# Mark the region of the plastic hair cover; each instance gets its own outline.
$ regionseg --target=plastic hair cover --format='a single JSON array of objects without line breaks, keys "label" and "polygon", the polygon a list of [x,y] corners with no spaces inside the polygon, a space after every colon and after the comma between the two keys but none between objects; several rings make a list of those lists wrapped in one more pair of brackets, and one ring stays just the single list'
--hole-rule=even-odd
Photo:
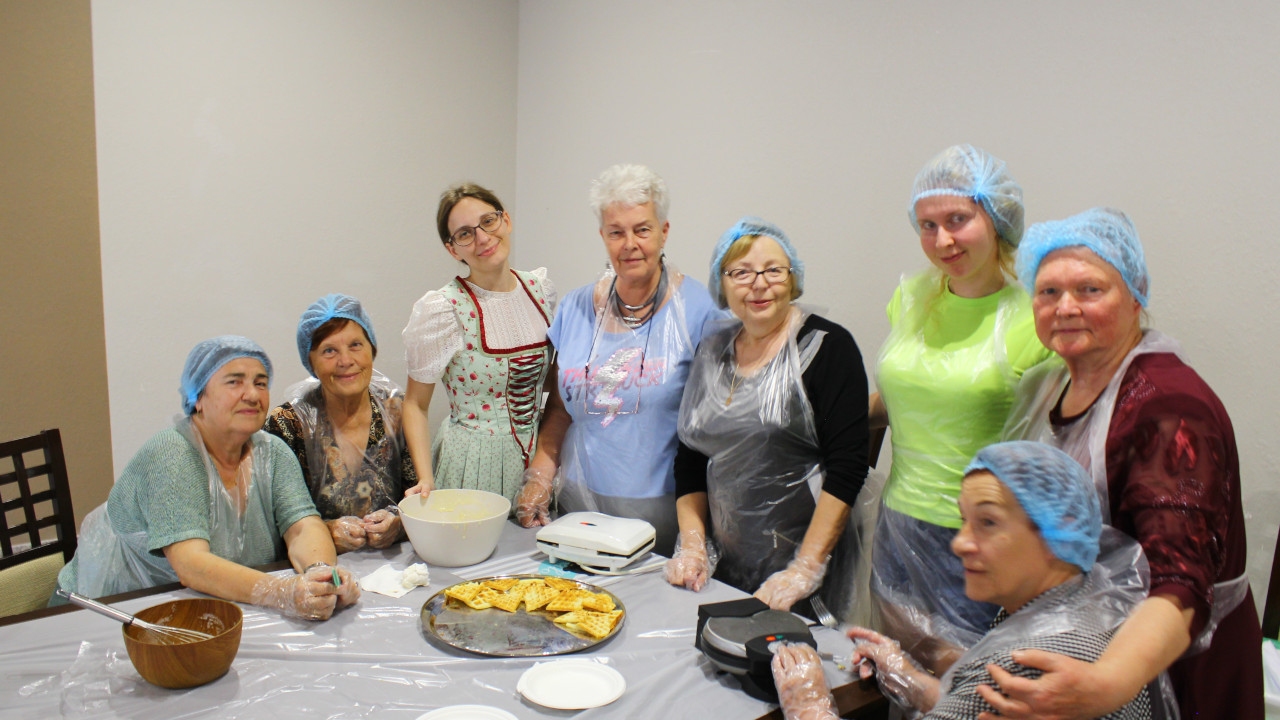
[{"label": "plastic hair cover", "polygon": [[988,471],[1009,489],[1035,525],[1051,551],[1059,558],[1074,565],[1084,572],[1092,568],[1098,554],[1098,540],[1101,529],[1101,515],[1098,499],[1091,480],[1080,464],[1060,450],[1044,443],[1029,441],[1009,441],[988,446],[979,452],[965,470],[966,475],[976,471]]},{"label": "plastic hair cover", "polygon": [[1143,307],[1147,307],[1150,283],[1144,251],[1133,223],[1123,212],[1110,208],[1096,207],[1065,219],[1034,224],[1027,230],[1026,239],[1016,256],[1017,275],[1033,294],[1038,271],[1046,256],[1057,250],[1070,247],[1085,247],[1116,269],[1124,280],[1131,294]]},{"label": "plastic hair cover", "polygon": [[[738,319],[724,321],[700,343],[685,389],[678,425],[681,441],[708,456],[707,482],[712,538],[722,553],[715,578],[753,594],[773,574],[788,568],[808,529],[824,479],[814,413],[802,383],[802,375],[823,343],[826,332],[810,332],[797,344],[796,336],[805,319],[804,312],[793,316],[787,343],[765,366],[751,376],[738,376],[734,341],[742,325]],[[812,568],[817,574],[796,599],[809,595],[826,569]],[[837,589],[824,586],[824,596]]]},{"label": "plastic hair cover", "polygon": [[372,322],[358,299],[347,295],[334,293],[322,297],[307,308],[300,317],[296,335],[297,347],[302,365],[314,376],[309,357],[312,346],[312,336],[316,329],[333,318],[342,318],[356,322],[364,331],[370,343],[375,349],[378,345]]},{"label": "plastic hair cover", "polygon": [[[871,582],[880,598],[900,611],[904,621],[921,634],[961,648],[970,646],[980,636],[993,609],[977,606],[958,592],[952,597],[942,592],[935,578],[953,573],[954,559],[945,543],[931,542],[923,523],[912,520],[922,516],[935,526],[958,527],[958,481],[975,453],[998,438],[1019,379],[1007,359],[1005,336],[1018,310],[1018,294],[1006,293],[1001,297],[991,333],[985,339],[963,348],[933,348],[925,339],[934,320],[930,305],[938,290],[937,272],[931,271],[902,280],[900,316],[882,347],[877,362],[877,382],[891,422],[892,462],[883,495],[893,513],[879,512],[875,523],[875,548],[893,554],[893,562],[903,567],[903,574],[877,575]],[[976,389],[981,387],[985,401],[973,402]],[[915,645],[899,637],[911,652]]]},{"label": "plastic hair cover", "polygon": [[909,220],[914,231],[919,232],[915,208],[917,202],[924,198],[942,195],[951,195],[968,197],[981,204],[993,223],[999,237],[1013,247],[1018,247],[1023,234],[1024,212],[1021,187],[1008,173],[1005,163],[986,152],[966,143],[948,148],[934,158],[921,169],[914,182],[909,210]]},{"label": "plastic hair cover", "polygon": [[[378,510],[395,506],[403,496],[400,423],[403,395],[399,388],[383,374],[374,369],[368,389],[369,396],[383,419],[385,430],[383,437],[371,447],[365,441],[357,448],[348,447],[346,441],[334,430],[326,410],[320,380],[309,378],[286,389],[285,395],[299,421],[307,455],[299,460],[308,464],[311,495],[322,518],[330,519],[342,516],[362,517]],[[361,456],[359,467],[349,469],[343,459],[353,451]]]},{"label": "plastic hair cover", "polygon": [[266,370],[269,385],[272,375],[272,365],[264,350],[255,342],[245,337],[233,335],[224,335],[200,342],[190,352],[186,360],[180,382],[180,390],[183,414],[190,416],[195,410],[196,402],[211,378],[226,363],[241,357],[250,357],[259,360]]},{"label": "plastic hair cover", "polygon": [[[1035,440],[1060,448],[1078,462],[1089,472],[1099,499],[1104,524],[1110,522],[1109,489],[1106,466],[1106,444],[1112,416],[1123,380],[1132,361],[1140,355],[1150,353],[1169,353],[1182,357],[1181,346],[1176,340],[1155,330],[1148,329],[1139,343],[1124,359],[1110,382],[1086,414],[1065,428],[1056,430],[1049,422],[1049,415],[1071,378],[1062,362],[1046,362],[1026,372],[1017,390],[1014,407],[1004,431],[1004,438]],[[1243,602],[1248,587],[1247,576],[1243,575],[1214,585],[1211,613],[1200,635],[1195,638],[1186,654],[1192,655],[1208,649],[1217,624]],[[1178,427],[1180,419],[1174,418],[1171,427]]]},{"label": "plastic hair cover", "polygon": [[[249,559],[244,554],[245,525],[255,520],[271,528],[275,527],[272,499],[272,466],[268,435],[260,431],[251,436],[252,451],[245,454],[237,473],[237,487],[247,487],[247,500],[242,514],[238,500],[228,492],[195,427],[189,418],[181,418],[174,427],[199,452],[207,476],[209,495],[209,548],[214,555],[242,564]],[[119,534],[112,527],[104,504],[89,514],[83,523],[76,555],[78,570],[77,587],[71,590],[90,597],[100,597],[176,581],[178,577],[162,553],[152,553],[149,549],[149,540],[145,532]],[[277,538],[277,556],[283,556],[283,541]]]},{"label": "plastic hair cover", "polygon": [[[655,552],[670,554],[678,534],[670,469],[665,477],[649,477],[647,472],[655,452],[669,454],[663,466],[673,468],[676,443],[674,417],[679,407],[667,407],[654,387],[685,382],[676,371],[679,359],[692,357],[699,338],[691,332],[686,319],[685,276],[668,261],[664,261],[668,278],[665,304],[647,321],[635,328],[622,321],[614,288],[615,273],[608,266],[594,285],[595,316],[587,362],[580,377],[570,378],[561,398],[574,420],[567,431],[562,448],[556,499],[560,512],[593,511],[616,516],[642,519],[654,525],[657,535]],[[665,394],[678,402],[680,392]]]},{"label": "plastic hair cover", "polygon": [[792,274],[795,278],[796,298],[803,294],[805,272],[804,265],[788,237],[780,228],[773,224],[756,217],[747,216],[742,218],[722,235],[713,251],[711,261],[707,288],[713,299],[720,308],[727,308],[727,302],[723,292],[722,279],[722,265],[727,252],[734,242],[745,236],[762,236],[772,238],[778,242],[790,261]]}]

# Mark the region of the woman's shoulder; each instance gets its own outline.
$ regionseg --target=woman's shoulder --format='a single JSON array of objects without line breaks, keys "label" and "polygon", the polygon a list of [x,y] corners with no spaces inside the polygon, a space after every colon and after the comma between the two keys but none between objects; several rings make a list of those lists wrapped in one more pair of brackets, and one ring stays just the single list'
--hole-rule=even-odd
[{"label": "woman's shoulder", "polygon": [[1175,354],[1170,352],[1143,353],[1134,358],[1122,384],[1121,393],[1128,396],[1126,404],[1141,403],[1154,412],[1156,407],[1171,403],[1179,404],[1181,413],[1189,413],[1197,406],[1208,412],[1226,414],[1225,408],[1216,394],[1204,379],[1191,367]]},{"label": "woman's shoulder", "polygon": [[805,319],[798,334],[798,338],[802,338],[815,331],[825,332],[824,347],[829,343],[838,348],[851,349],[855,352],[858,352],[857,344],[851,333],[843,326],[822,316],[815,314],[809,314]]}]

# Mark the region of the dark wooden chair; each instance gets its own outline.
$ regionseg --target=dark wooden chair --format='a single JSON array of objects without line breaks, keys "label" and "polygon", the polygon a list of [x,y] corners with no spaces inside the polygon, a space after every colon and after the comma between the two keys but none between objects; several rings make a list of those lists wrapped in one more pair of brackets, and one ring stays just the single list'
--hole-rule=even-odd
[{"label": "dark wooden chair", "polygon": [[0,571],[50,555],[61,554],[64,562],[69,562],[76,550],[77,538],[67,473],[59,429],[51,429],[26,438],[0,443]]}]

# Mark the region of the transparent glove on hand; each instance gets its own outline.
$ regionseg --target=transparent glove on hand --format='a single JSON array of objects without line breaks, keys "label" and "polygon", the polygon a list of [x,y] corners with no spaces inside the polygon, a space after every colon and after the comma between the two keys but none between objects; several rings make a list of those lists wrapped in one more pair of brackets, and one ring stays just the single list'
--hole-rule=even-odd
[{"label": "transparent glove on hand", "polygon": [[776,572],[767,579],[753,595],[776,610],[789,610],[795,602],[812,594],[821,582],[826,570],[826,561],[818,562],[806,557],[796,556],[784,570]]},{"label": "transparent glove on hand", "polygon": [[366,543],[366,532],[361,519],[353,516],[345,516],[334,519],[324,521],[329,530],[336,550],[340,553],[362,548]]},{"label": "transparent glove on hand", "polygon": [[367,545],[373,548],[380,549],[388,547],[399,539],[401,528],[401,521],[398,508],[393,506],[384,509],[375,511],[365,516],[361,521]]},{"label": "transparent glove on hand", "polygon": [[712,542],[705,537],[702,531],[694,529],[680,531],[672,557],[666,562],[664,570],[667,581],[672,585],[683,586],[695,592],[700,591],[712,576],[719,559],[718,551]]},{"label": "transparent glove on hand", "polygon": [[[354,604],[359,600],[361,592],[357,576],[341,565],[335,568],[341,582],[337,588],[337,608],[346,607]],[[332,571],[329,576],[332,577]]]},{"label": "transparent glove on hand", "polygon": [[[256,605],[278,609],[285,615],[310,620],[323,620],[331,616],[339,599],[339,591],[332,583],[333,567],[319,562],[308,568],[304,573],[286,577],[265,576],[256,583],[250,594],[250,602]],[[342,585],[355,585],[353,578],[351,584],[344,580]],[[355,592],[358,598],[358,587]]]},{"label": "transparent glove on hand", "polygon": [[810,646],[803,644],[781,643],[776,649],[771,665],[774,682],[778,692],[780,705],[786,720],[838,720],[834,698],[828,689],[820,658]]},{"label": "transparent glove on hand", "polygon": [[517,497],[516,508],[516,517],[521,526],[528,528],[545,525],[550,522],[550,504],[554,487],[555,471],[544,468],[531,468],[524,471],[523,484]]},{"label": "transparent glove on hand", "polygon": [[[918,665],[914,659],[902,650],[898,642],[866,628],[855,627],[848,629],[848,635],[856,644],[850,661],[855,664],[860,663],[859,674],[862,680],[874,675],[881,692],[902,707],[925,711],[930,710],[937,699],[939,688],[939,680]],[[861,663],[863,659],[869,660],[873,664]]]}]

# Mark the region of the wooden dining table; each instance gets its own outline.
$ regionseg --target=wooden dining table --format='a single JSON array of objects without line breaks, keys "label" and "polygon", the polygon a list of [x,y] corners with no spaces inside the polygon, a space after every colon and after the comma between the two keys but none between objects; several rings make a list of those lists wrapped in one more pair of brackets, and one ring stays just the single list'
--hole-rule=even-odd
[{"label": "wooden dining table", "polygon": [[[68,605],[0,619],[0,716],[18,718],[190,718],[366,718],[414,720],[435,709],[470,704],[500,708],[519,718],[716,718],[783,718],[775,705],[748,696],[733,675],[718,671],[693,645],[699,604],[744,598],[746,593],[714,581],[697,594],[668,584],[660,571],[619,577],[594,577],[589,580],[613,593],[627,608],[621,628],[613,637],[572,655],[608,665],[619,671],[627,684],[620,698],[605,706],[576,711],[550,709],[526,699],[515,689],[522,674],[536,664],[563,657],[496,657],[479,655],[444,644],[423,623],[423,607],[434,594],[458,582],[497,575],[537,573],[547,558],[535,549],[534,531],[508,523],[491,558],[466,568],[430,567],[430,583],[399,598],[364,591],[358,603],[321,622],[297,620],[268,609],[245,605],[241,645],[229,673],[207,685],[186,690],[169,690],[149,685],[139,677],[128,659],[118,622]],[[883,717],[887,704],[872,684],[856,681],[829,662],[824,668],[843,717]],[[419,561],[408,541],[384,550],[364,550],[340,555],[340,564],[362,577],[387,564],[399,570]],[[174,583],[112,597],[110,603],[131,613],[166,600],[202,595]],[[848,642],[836,631],[817,626],[814,634],[823,650],[848,654]],[[292,573],[283,564],[263,569]]]}]

